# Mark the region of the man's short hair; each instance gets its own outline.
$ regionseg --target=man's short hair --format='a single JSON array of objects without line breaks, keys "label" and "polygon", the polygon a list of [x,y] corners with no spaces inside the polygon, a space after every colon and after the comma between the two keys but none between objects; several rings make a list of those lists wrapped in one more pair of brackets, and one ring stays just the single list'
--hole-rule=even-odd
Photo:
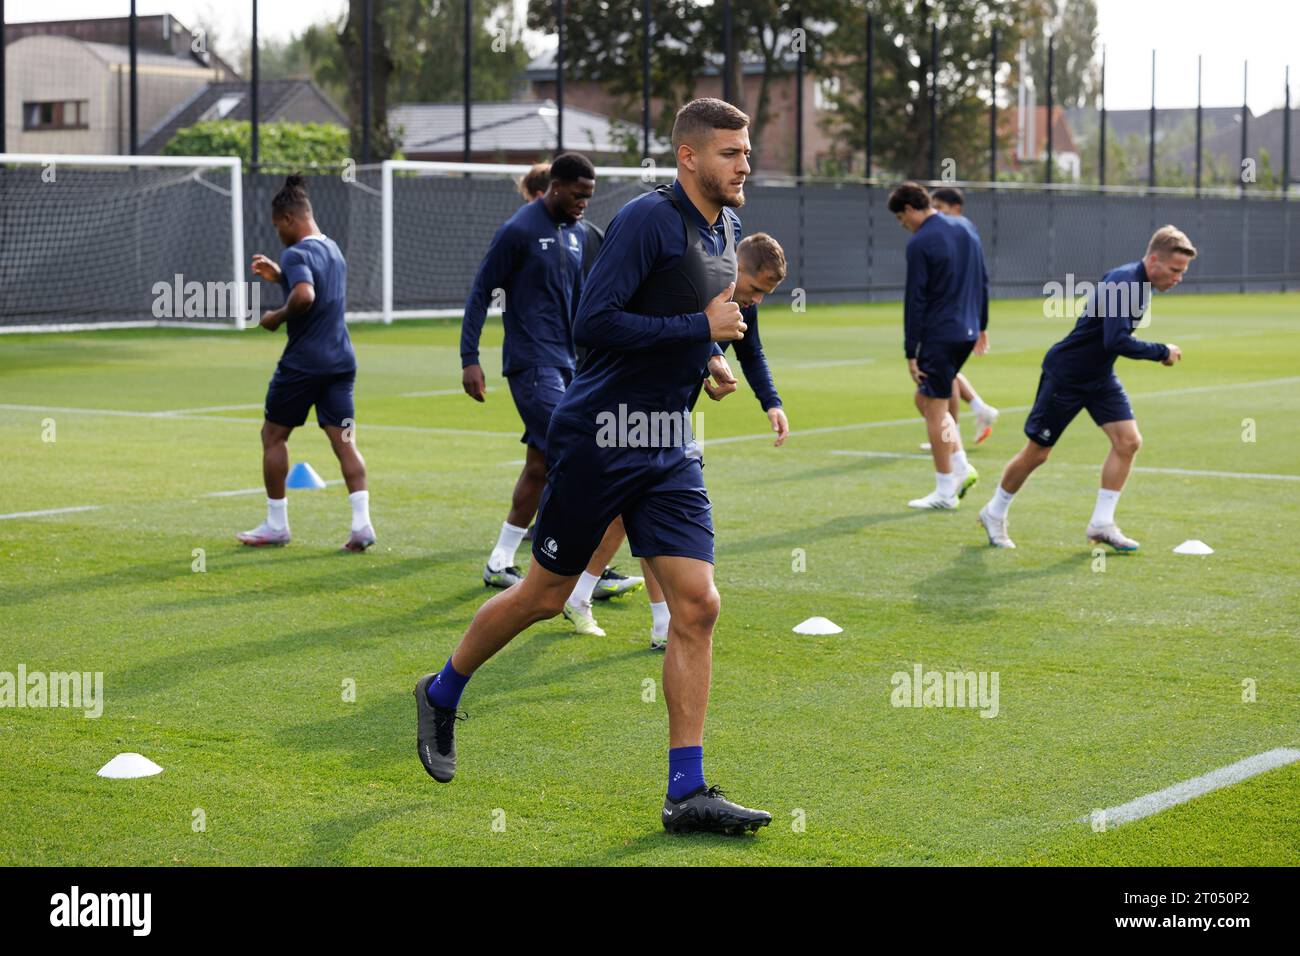
[{"label": "man's short hair", "polygon": [[737,248],[737,253],[749,272],[754,275],[769,273],[782,282],[786,276],[787,264],[783,249],[775,238],[765,232],[757,232],[743,239]]},{"label": "man's short hair", "polygon": [[909,207],[922,211],[931,207],[931,197],[926,188],[914,181],[907,181],[896,187],[891,193],[888,200],[889,211],[896,214]]},{"label": "man's short hair", "polygon": [[953,206],[964,207],[964,196],[960,189],[948,186],[944,186],[934,190],[929,194],[932,201],[938,201]]},{"label": "man's short hair", "polygon": [[749,117],[731,104],[719,99],[706,97],[693,100],[681,107],[676,114],[671,136],[674,153],[684,142],[697,148],[706,136],[719,129],[738,130],[747,128],[750,122]]},{"label": "man's short hair", "polygon": [[571,182],[580,179],[595,180],[596,174],[594,166],[589,159],[581,154],[573,152],[567,152],[561,154],[553,159],[549,168],[549,181]]},{"label": "man's short hair", "polygon": [[274,196],[271,202],[273,216],[299,213],[304,211],[311,212],[311,207],[306,188],[307,180],[300,172],[287,176],[284,183]]},{"label": "man's short hair", "polygon": [[518,181],[517,185],[522,196],[527,200],[533,199],[534,195],[540,192],[544,193],[548,189],[550,178],[550,162],[541,162],[533,165]]},{"label": "man's short hair", "polygon": [[1146,251],[1146,255],[1156,254],[1162,258],[1176,252],[1185,254],[1192,258],[1196,258],[1197,252],[1185,233],[1172,225],[1165,225],[1156,230],[1150,240]]}]

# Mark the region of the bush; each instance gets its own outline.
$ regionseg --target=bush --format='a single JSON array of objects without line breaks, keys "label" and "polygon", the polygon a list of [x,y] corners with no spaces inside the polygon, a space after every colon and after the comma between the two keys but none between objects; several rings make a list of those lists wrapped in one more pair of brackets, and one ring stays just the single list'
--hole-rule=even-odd
[{"label": "bush", "polygon": [[[349,134],[345,127],[329,124],[281,122],[266,122],[259,125],[259,163],[299,167],[315,165],[337,166],[349,157]],[[251,125],[249,121],[216,120],[200,122],[178,131],[161,152],[168,156],[238,156],[246,165],[251,159]]]}]

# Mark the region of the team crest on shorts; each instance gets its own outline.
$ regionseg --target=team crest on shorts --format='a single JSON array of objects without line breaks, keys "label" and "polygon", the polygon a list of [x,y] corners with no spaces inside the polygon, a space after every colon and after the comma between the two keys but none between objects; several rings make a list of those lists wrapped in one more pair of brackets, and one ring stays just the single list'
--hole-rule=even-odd
[{"label": "team crest on shorts", "polygon": [[549,555],[553,557],[557,555],[558,550],[558,546],[556,542],[552,537],[547,537],[543,544],[543,550]]}]

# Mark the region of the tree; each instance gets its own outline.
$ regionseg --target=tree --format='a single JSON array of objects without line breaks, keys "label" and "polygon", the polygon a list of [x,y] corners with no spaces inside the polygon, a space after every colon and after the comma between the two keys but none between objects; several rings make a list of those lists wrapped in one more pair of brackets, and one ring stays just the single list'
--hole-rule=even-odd
[{"label": "tree", "polygon": [[[874,18],[873,163],[886,173],[921,178],[930,175],[929,75],[931,70],[930,25],[938,25],[938,71],[935,86],[939,161],[952,160],[957,179],[974,179],[987,167],[991,37],[993,27],[999,30],[999,54],[1002,62],[1033,26],[1038,9],[1034,4],[1003,0],[940,0],[930,5],[914,0],[874,0],[870,5]],[[827,34],[824,56],[817,61],[820,74],[840,78],[839,92],[830,95],[837,111],[827,123],[843,143],[865,144],[865,115],[866,3],[859,2],[846,9],[836,29]],[[861,147],[846,147],[849,153]]]},{"label": "tree", "polygon": [[[330,124],[271,122],[259,125],[259,157],[262,164],[298,168],[317,166],[339,166],[349,155],[348,131],[341,127]],[[251,157],[251,125],[249,121],[217,120],[197,123],[178,131],[162,150],[162,154],[168,156],[238,156],[247,164]]]},{"label": "tree", "polygon": [[1040,105],[1046,104],[1047,34],[1053,36],[1053,103],[1063,108],[1089,106],[1100,89],[1100,66],[1096,48],[1098,24],[1096,0],[1033,0],[1031,17],[1026,34],[1026,51]]},{"label": "tree", "polygon": [[[751,115],[750,132],[754,166],[761,169],[764,134],[770,118],[773,83],[792,73],[798,11],[805,17],[805,62],[810,72],[822,49],[822,38],[843,3],[832,0],[748,0],[732,3],[735,105]],[[615,119],[640,124],[643,26],[640,3],[627,3],[627,16],[611,17],[608,0],[567,0],[565,10],[566,76],[596,82],[619,100]],[[695,0],[653,0],[651,7],[653,34],[650,93],[661,105],[658,116],[652,118],[652,125],[661,136],[669,134],[676,109],[694,96],[698,78],[710,62],[722,66],[723,3],[704,5]],[[529,0],[528,27],[551,33],[556,32],[555,5],[551,0]],[[761,62],[763,68],[756,101],[748,103],[741,79],[742,60]]]}]

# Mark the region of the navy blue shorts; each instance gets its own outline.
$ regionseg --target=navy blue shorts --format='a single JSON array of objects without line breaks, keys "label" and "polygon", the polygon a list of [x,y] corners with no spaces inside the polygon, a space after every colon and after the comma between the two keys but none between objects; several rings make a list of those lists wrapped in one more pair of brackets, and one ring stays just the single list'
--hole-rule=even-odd
[{"label": "navy blue shorts", "polygon": [[544,453],[547,451],[546,438],[552,413],[573,378],[572,370],[561,367],[537,366],[514,372],[507,378],[514,402],[525,427],[521,442]]},{"label": "navy blue shorts", "polygon": [[1117,377],[1113,376],[1098,383],[1081,386],[1065,385],[1043,371],[1040,377],[1036,399],[1023,429],[1029,439],[1042,446],[1052,447],[1079,412],[1086,408],[1096,425],[1100,426],[1113,422],[1134,419],[1134,414],[1124,389]]},{"label": "navy blue shorts", "polygon": [[319,426],[345,427],[355,421],[354,396],[355,370],[331,375],[316,375],[278,366],[270,382],[266,396],[264,413],[267,420],[287,427],[299,427],[305,423],[309,409],[314,405]]},{"label": "navy blue shorts", "polygon": [[703,459],[680,448],[607,448],[598,446],[596,435],[586,433],[558,419],[552,423],[548,437],[548,474],[534,529],[533,559],[546,569],[568,577],[583,572],[612,520],[622,514],[632,553],[637,557],[682,556],[713,562],[714,535],[710,503],[702,477]]},{"label": "navy blue shorts", "polygon": [[917,361],[918,369],[926,375],[917,389],[924,395],[934,398],[951,398],[953,382],[973,349],[975,342],[937,342],[924,344],[918,348]]}]

